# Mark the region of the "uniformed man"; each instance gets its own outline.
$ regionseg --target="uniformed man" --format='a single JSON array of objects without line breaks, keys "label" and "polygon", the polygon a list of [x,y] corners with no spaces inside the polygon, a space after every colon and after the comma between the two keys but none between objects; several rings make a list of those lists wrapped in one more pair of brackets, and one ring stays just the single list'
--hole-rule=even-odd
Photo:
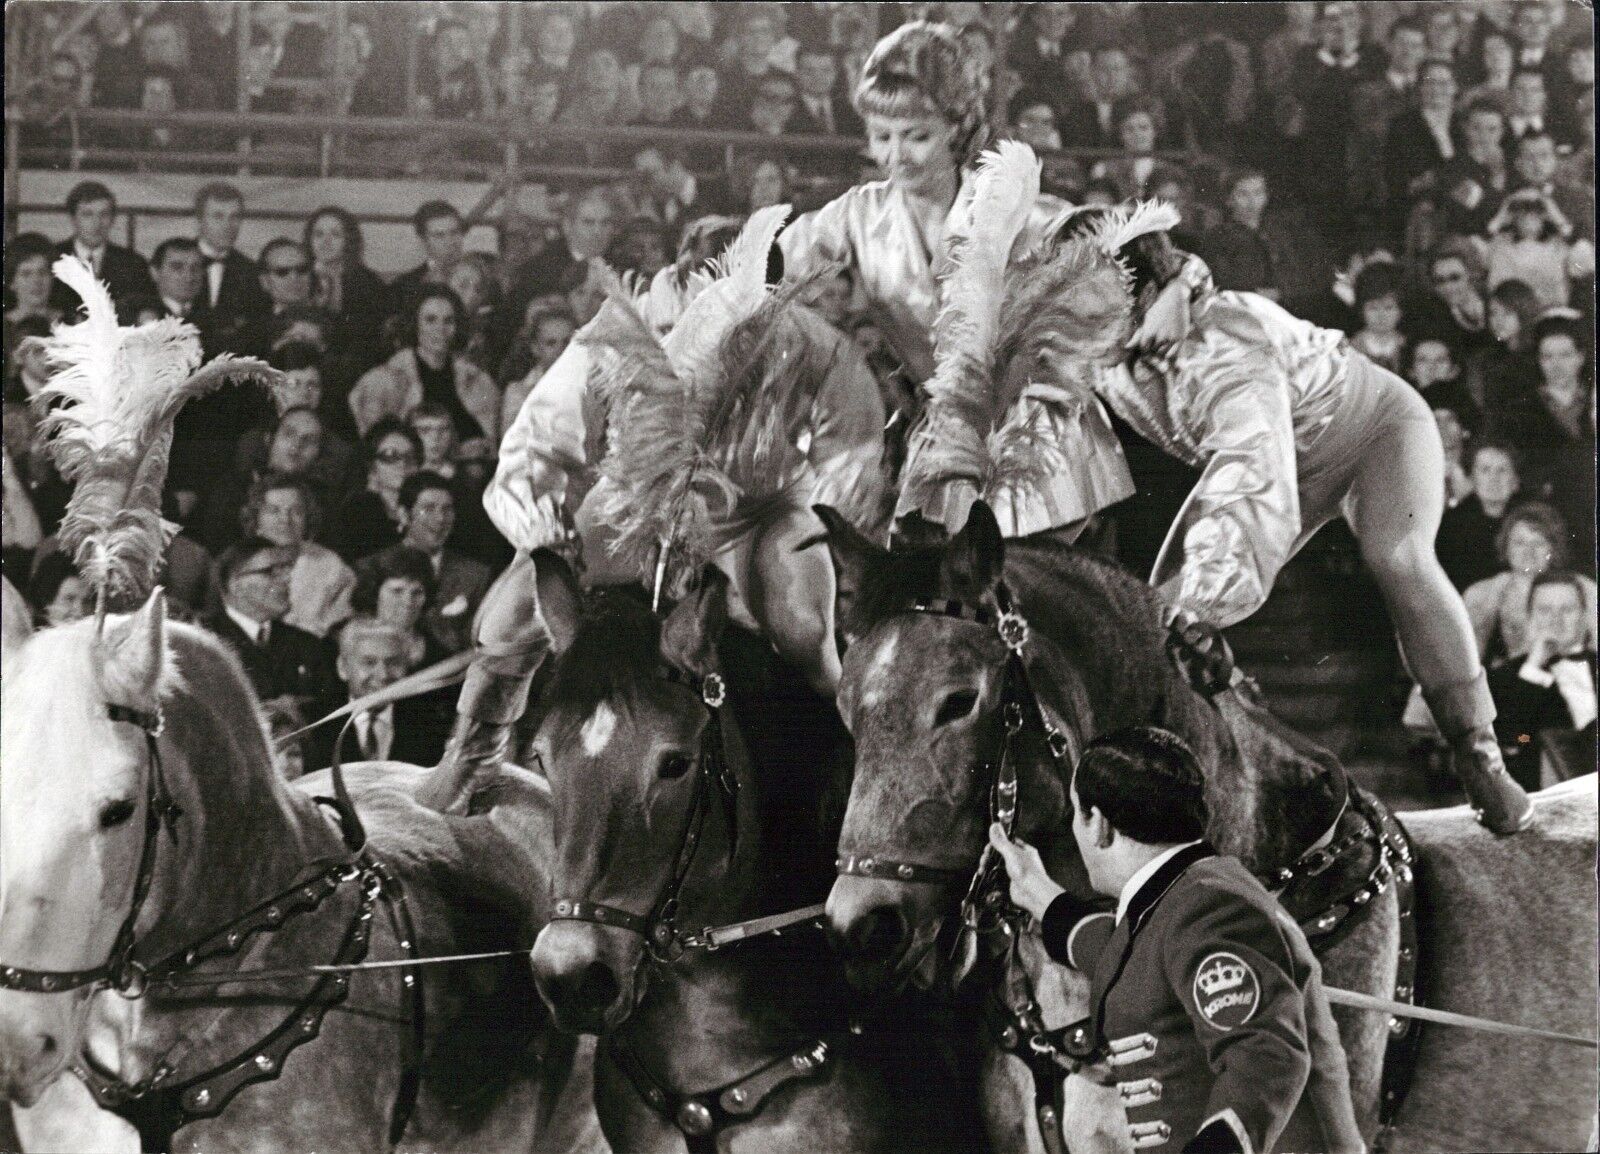
[{"label": "uniformed man", "polygon": [[1218,855],[1206,841],[1203,778],[1194,755],[1176,735],[1153,727],[1134,727],[1105,736],[1088,745],[1075,771],[1073,832],[1095,891],[1118,900],[1115,914],[1097,913],[1048,878],[1036,849],[1007,839],[997,824],[990,838],[1006,864],[1012,900],[1038,919],[1050,957],[1092,974],[1090,1027],[1099,1053],[1117,1080],[1133,1148],[1191,1152],[1360,1151],[1364,1148],[1353,1114],[1346,1063],[1321,984],[1320,968],[1298,926],[1237,859]]}]

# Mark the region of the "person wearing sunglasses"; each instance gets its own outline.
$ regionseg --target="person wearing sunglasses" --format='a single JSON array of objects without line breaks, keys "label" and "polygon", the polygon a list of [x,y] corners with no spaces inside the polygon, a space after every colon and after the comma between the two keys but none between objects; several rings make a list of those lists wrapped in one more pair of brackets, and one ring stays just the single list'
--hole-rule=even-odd
[{"label": "person wearing sunglasses", "polygon": [[287,311],[311,304],[314,282],[310,255],[300,243],[291,239],[281,237],[268,242],[261,252],[259,260],[259,282],[269,304],[265,310],[247,316],[218,341],[226,350],[242,355],[265,357],[270,353],[275,338],[280,335],[280,319]]},{"label": "person wearing sunglasses", "polygon": [[378,420],[369,430],[362,443],[363,455],[366,462],[366,483],[364,488],[351,494],[340,506],[334,519],[336,534],[330,543],[350,565],[400,542],[403,512],[400,501],[400,492],[405,480],[419,469],[423,455],[422,445],[416,433],[398,417],[386,416]]}]

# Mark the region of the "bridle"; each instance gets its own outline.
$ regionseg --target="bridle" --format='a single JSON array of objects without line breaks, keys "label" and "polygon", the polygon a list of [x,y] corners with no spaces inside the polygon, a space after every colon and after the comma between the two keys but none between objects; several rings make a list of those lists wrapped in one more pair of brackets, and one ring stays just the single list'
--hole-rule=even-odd
[{"label": "bridle", "polygon": [[[1001,684],[1001,737],[995,756],[980,763],[979,774],[990,782],[987,805],[990,821],[999,823],[1008,837],[1013,833],[1017,819],[1018,787],[1016,744],[1025,726],[1032,722],[1043,734],[1050,753],[1066,781],[1076,754],[1077,737],[1070,729],[1063,731],[1050,722],[1033,689],[1024,654],[1031,630],[1002,582],[994,590],[994,608],[955,600],[934,599],[915,602],[906,612],[961,620],[995,629],[1007,649]],[[835,861],[838,874],[904,883],[931,884],[951,889],[966,884],[961,906],[963,925],[982,932],[993,928],[1003,906],[1004,890],[994,884],[1001,864],[986,844],[975,867],[933,865],[887,858],[876,854],[844,854]]]},{"label": "bridle", "polygon": [[144,733],[148,770],[146,776],[146,809],[142,842],[131,902],[105,962],[95,967],[77,970],[47,970],[0,964],[0,989],[42,993],[59,993],[91,986],[107,985],[132,998],[142,994],[148,972],[133,958],[137,943],[136,926],[150,891],[157,864],[157,848],[163,827],[175,841],[177,820],[184,812],[172,798],[164,779],[158,739],[164,726],[162,715],[113,704],[106,707],[110,722],[137,725]]},{"label": "bridle", "polygon": [[707,712],[690,810],[667,883],[648,913],[641,915],[625,909],[579,897],[560,897],[554,903],[551,921],[572,920],[622,929],[642,937],[651,956],[659,962],[673,962],[687,949],[707,946],[702,936],[680,930],[677,924],[681,892],[696,858],[708,813],[714,799],[721,798],[732,831],[737,832],[736,807],[739,784],[729,765],[721,712],[727,700],[726,684],[720,674],[713,672],[697,678],[668,665],[661,672],[662,679],[694,689]]}]

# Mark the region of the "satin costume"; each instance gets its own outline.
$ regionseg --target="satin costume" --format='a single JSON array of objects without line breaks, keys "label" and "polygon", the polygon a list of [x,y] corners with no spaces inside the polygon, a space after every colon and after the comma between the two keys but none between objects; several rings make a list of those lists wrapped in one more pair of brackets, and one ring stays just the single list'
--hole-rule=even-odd
[{"label": "satin costume", "polygon": [[[971,171],[965,174],[943,234],[929,253],[904,192],[886,180],[856,186],[821,208],[798,218],[779,237],[787,272],[800,275],[827,262],[848,266],[867,299],[870,314],[912,378],[920,384],[935,370],[930,332],[939,308],[939,280],[949,264],[944,238],[957,231],[974,191]],[[1132,495],[1135,490],[1123,453],[1100,401],[1089,392],[1043,381],[1030,384],[1016,404],[1039,412],[1039,424],[1071,467],[1056,474],[1042,491],[1019,495],[994,510],[1004,536],[1023,536],[1072,524]],[[1042,194],[1015,250],[1026,251],[1052,235],[1068,207],[1059,199]],[[915,433],[910,451],[916,453]]]}]

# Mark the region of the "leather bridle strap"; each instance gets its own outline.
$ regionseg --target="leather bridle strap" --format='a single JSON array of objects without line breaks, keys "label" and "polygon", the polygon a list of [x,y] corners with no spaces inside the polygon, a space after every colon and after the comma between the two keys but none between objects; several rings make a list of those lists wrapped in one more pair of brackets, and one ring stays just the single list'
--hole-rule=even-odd
[{"label": "leather bridle strap", "polygon": [[48,970],[6,965],[0,967],[0,989],[54,994],[107,981],[123,991],[142,987],[142,971],[131,957],[136,944],[136,925],[153,882],[160,831],[165,826],[169,831],[182,812],[169,795],[162,773],[158,739],[164,725],[161,715],[114,704],[107,706],[107,716],[112,722],[134,724],[144,731],[147,752],[146,807],[142,844],[130,906],[120,926],[106,961],[99,966],[78,970]]}]

